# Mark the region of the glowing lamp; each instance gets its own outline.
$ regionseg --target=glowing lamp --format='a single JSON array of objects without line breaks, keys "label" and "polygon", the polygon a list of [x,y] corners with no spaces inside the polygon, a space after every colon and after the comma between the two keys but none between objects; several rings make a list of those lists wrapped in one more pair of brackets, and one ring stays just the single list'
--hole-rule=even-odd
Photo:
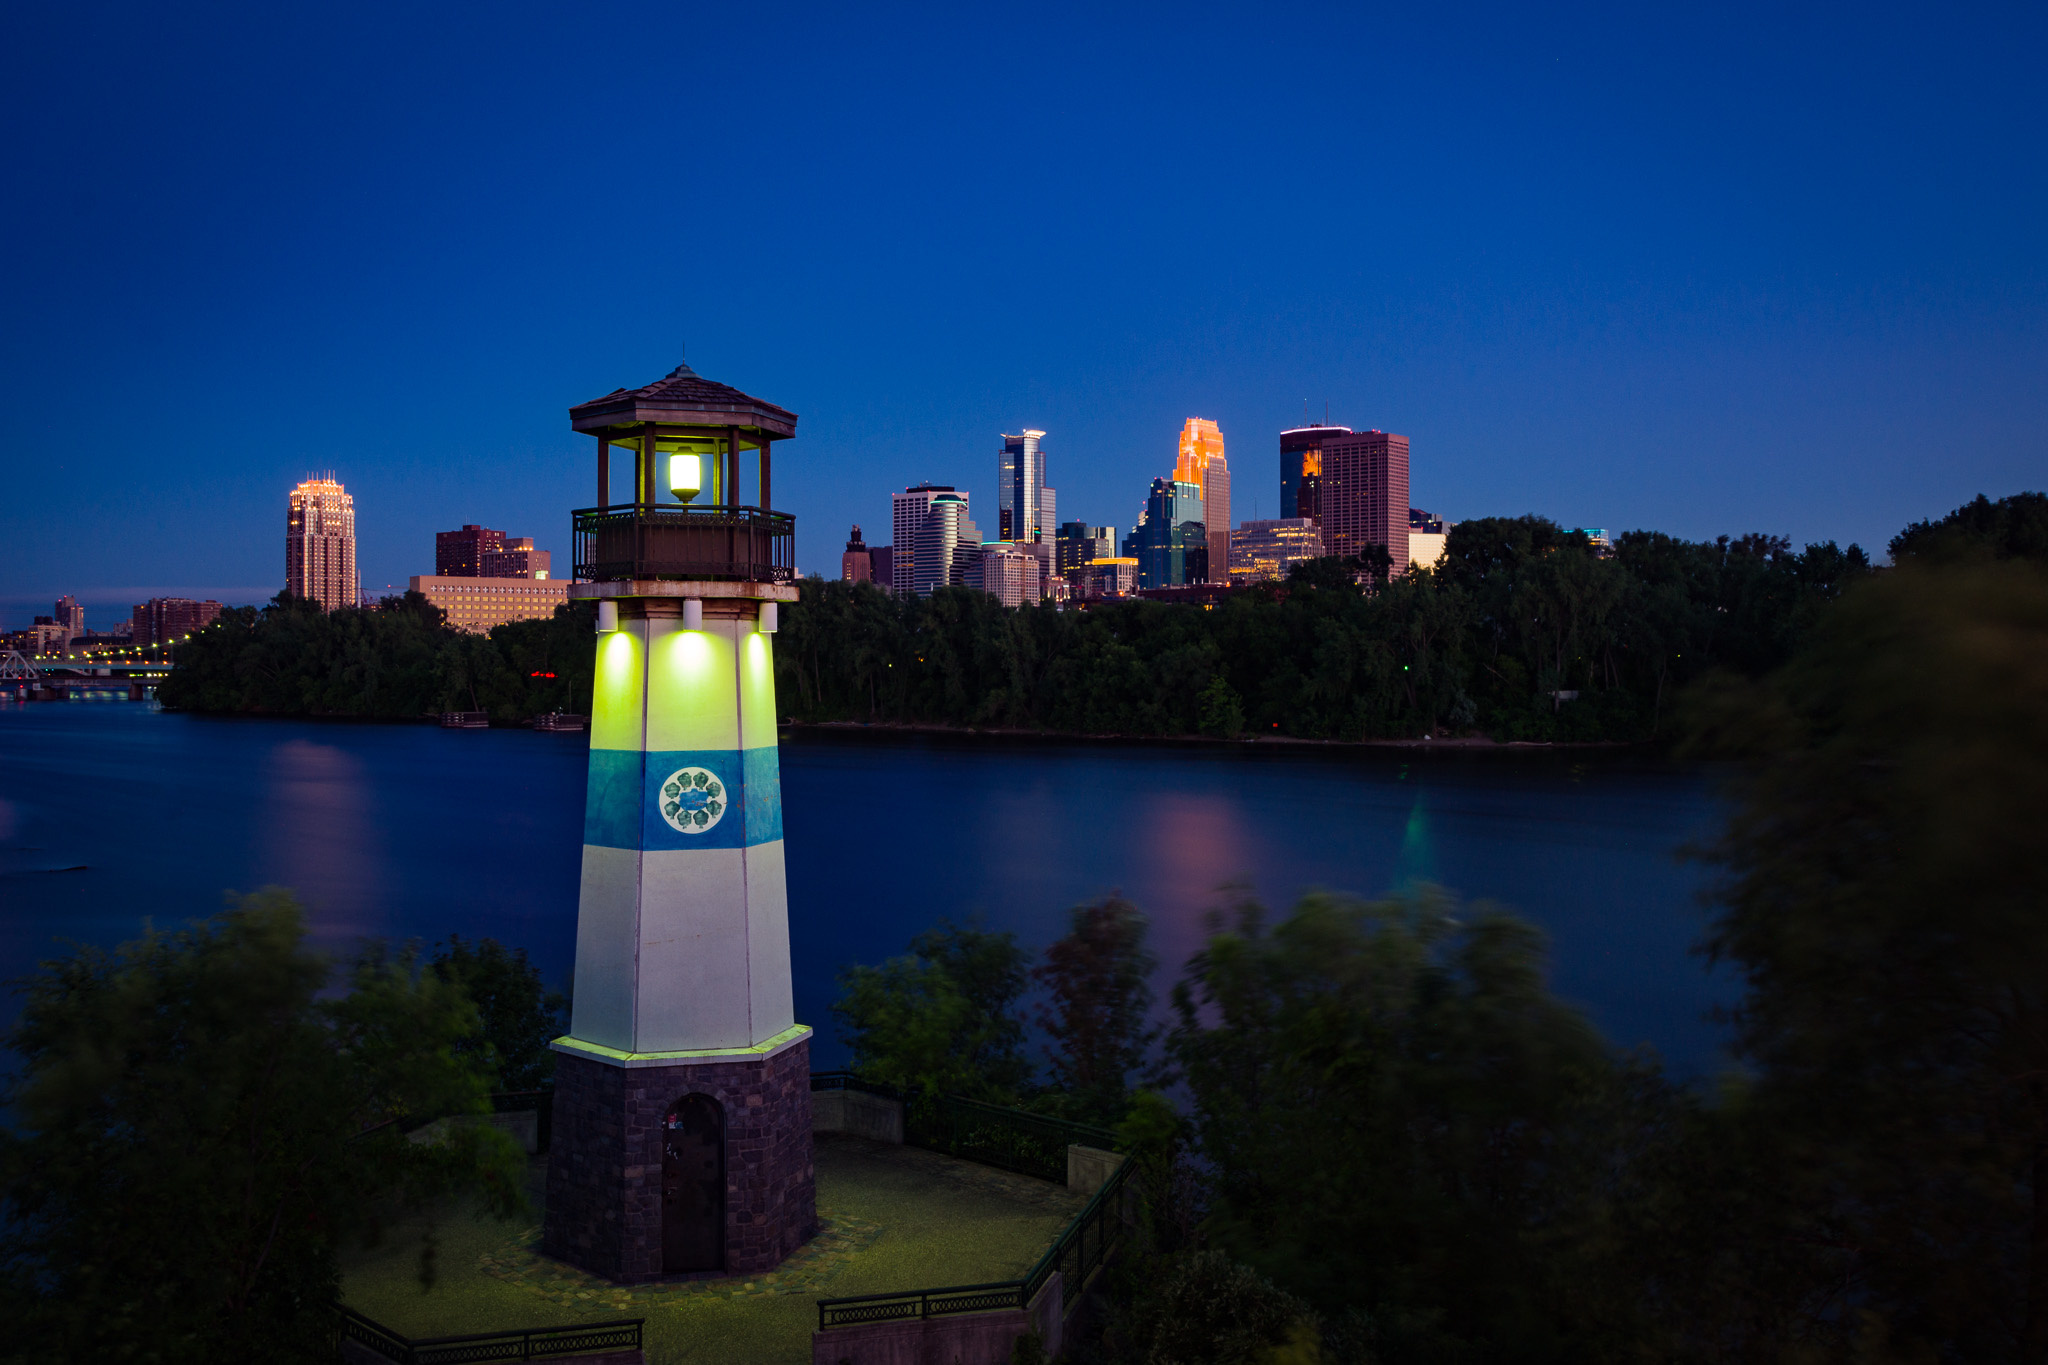
[{"label": "glowing lamp", "polygon": [[682,603],[682,623],[685,630],[701,630],[703,626],[703,604],[700,598],[685,598]]},{"label": "glowing lamp", "polygon": [[692,453],[678,453],[671,456],[669,467],[669,482],[671,491],[679,501],[686,503],[692,500],[701,489],[701,460],[699,455]]},{"label": "glowing lamp", "polygon": [[762,633],[775,633],[778,628],[778,604],[773,601],[765,601],[759,604],[757,630]]},{"label": "glowing lamp", "polygon": [[600,634],[618,630],[618,620],[617,605],[615,601],[607,599],[598,601],[596,629]]}]

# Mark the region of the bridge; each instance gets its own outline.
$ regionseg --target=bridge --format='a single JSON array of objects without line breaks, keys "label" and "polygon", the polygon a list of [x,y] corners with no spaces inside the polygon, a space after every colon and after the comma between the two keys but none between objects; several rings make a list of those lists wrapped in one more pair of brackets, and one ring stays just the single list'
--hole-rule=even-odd
[{"label": "bridge", "polygon": [[136,659],[107,659],[84,665],[28,659],[15,649],[0,657],[0,701],[62,700],[74,695],[90,693],[124,693],[129,701],[143,701],[171,668],[161,661]]}]

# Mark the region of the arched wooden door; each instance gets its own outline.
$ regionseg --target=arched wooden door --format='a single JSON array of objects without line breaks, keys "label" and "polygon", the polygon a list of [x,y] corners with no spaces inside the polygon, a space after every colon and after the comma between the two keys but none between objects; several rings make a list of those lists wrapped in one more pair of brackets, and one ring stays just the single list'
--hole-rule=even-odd
[{"label": "arched wooden door", "polygon": [[691,1093],[672,1106],[663,1125],[663,1267],[666,1274],[720,1269],[724,1268],[725,1184],[722,1107],[708,1095]]}]

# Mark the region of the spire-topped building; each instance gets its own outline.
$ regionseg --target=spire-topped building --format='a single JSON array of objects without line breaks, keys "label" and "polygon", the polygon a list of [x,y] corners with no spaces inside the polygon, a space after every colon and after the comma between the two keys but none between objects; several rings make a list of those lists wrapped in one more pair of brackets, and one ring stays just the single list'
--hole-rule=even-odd
[{"label": "spire-topped building", "polygon": [[325,610],[357,606],[361,598],[357,568],[353,499],[331,474],[306,479],[290,492],[288,507],[286,555],[286,589],[292,596],[318,602]]}]

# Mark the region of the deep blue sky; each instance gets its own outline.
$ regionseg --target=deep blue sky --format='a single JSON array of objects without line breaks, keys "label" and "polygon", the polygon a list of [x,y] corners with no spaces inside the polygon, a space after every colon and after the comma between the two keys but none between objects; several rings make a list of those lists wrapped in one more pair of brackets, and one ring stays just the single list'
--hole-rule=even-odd
[{"label": "deep blue sky", "polygon": [[1061,515],[1129,525],[1189,414],[1221,420],[1242,518],[1275,514],[1277,430],[1312,412],[1412,437],[1414,502],[1452,517],[1535,511],[1574,524],[1882,542],[1908,520],[2047,481],[2048,22],[2041,7],[1631,8],[990,7],[74,5],[13,6],[0,55],[6,197],[0,369],[0,625],[68,588],[93,605],[92,625],[149,592],[255,600],[281,585],[284,492],[308,470],[333,468],[357,497],[363,578],[372,589],[431,568],[432,531],[471,521],[534,536],[567,560],[567,510],[590,500],[592,444],[567,430],[567,405],[692,366],[802,414],[778,464],[777,502],[800,517],[799,564],[832,573],[849,521],[886,540],[887,491],[924,477],[963,485],[990,534],[998,433],[1044,427]]}]

